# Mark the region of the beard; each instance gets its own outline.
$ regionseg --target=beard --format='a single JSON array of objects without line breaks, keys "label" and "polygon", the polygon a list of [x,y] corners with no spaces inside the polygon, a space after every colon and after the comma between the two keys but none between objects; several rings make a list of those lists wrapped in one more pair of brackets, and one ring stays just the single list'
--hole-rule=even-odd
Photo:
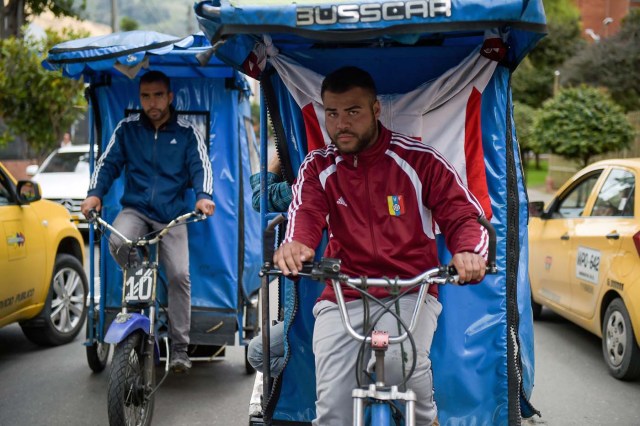
[{"label": "beard", "polygon": [[[376,132],[377,128],[377,122],[374,121],[366,131],[360,134],[349,131],[339,131],[330,136],[331,141],[338,149],[341,154],[356,154],[362,151],[375,142],[374,138],[377,138]],[[340,135],[348,135],[354,137],[355,141],[344,142],[339,140]]]}]

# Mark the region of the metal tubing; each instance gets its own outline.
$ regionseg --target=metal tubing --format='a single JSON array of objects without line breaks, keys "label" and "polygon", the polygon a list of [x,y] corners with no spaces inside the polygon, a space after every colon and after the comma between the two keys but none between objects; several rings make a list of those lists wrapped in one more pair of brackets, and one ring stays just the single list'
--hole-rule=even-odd
[{"label": "metal tubing", "polygon": [[[333,286],[335,292],[337,304],[341,315],[341,319],[344,327],[350,336],[357,340],[357,341],[371,343],[371,337],[362,335],[354,330],[350,323],[350,319],[340,283],[336,280],[332,280]],[[389,336],[389,344],[396,344],[402,342],[407,339],[409,334],[412,334],[415,329],[420,312],[420,308],[426,299],[427,291],[427,286],[423,285],[420,289],[416,303],[413,310],[412,317],[408,330],[398,336]],[[350,284],[353,279],[349,279]],[[360,282],[357,278],[355,281]],[[388,280],[386,285],[389,285]]]},{"label": "metal tubing", "polygon": [[358,397],[354,396],[353,403],[353,426],[364,426],[364,416],[363,399]]},{"label": "metal tubing", "polygon": [[[263,410],[264,412],[264,405],[267,401],[270,393],[271,371],[270,358],[270,331],[269,282],[269,275],[263,275],[261,285],[260,294],[262,305],[262,340],[263,348],[262,352],[263,356],[263,396],[262,400]],[[271,419],[264,417],[265,425],[271,425]]]},{"label": "metal tubing", "polygon": [[375,350],[375,361],[376,383],[376,387],[385,387],[385,370],[384,366],[385,350]]},{"label": "metal tubing", "polygon": [[406,421],[405,426],[415,426],[415,401],[413,400],[407,400],[406,403],[406,408],[405,419]]}]

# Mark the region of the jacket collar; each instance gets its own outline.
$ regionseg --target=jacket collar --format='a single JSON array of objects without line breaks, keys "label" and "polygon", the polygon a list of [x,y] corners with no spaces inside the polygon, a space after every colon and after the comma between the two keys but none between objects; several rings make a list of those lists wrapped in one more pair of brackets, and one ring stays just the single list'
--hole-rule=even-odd
[{"label": "jacket collar", "polygon": [[378,121],[378,128],[379,132],[378,137],[374,145],[356,154],[340,154],[343,160],[349,165],[353,167],[359,167],[363,165],[374,164],[384,155],[390,144],[391,132]]}]

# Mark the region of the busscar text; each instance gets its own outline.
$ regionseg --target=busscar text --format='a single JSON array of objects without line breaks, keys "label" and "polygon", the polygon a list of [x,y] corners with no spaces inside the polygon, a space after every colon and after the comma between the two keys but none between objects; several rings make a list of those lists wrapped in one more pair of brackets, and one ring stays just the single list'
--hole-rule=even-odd
[{"label": "busscar text", "polygon": [[297,26],[322,25],[362,23],[402,20],[416,18],[424,19],[438,17],[451,17],[451,0],[410,0],[408,1],[396,1],[375,3],[353,4],[343,4],[327,6],[301,6],[296,9],[297,15]]}]

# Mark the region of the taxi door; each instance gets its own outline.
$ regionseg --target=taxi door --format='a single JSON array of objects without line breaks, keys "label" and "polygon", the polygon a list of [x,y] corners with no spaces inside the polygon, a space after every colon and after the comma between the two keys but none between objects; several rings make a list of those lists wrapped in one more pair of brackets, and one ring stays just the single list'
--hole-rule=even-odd
[{"label": "taxi door", "polygon": [[537,245],[535,257],[531,258],[530,271],[532,277],[537,276],[540,284],[539,296],[560,307],[569,310],[571,305],[571,282],[574,269],[569,266],[575,263],[572,254],[574,243],[575,227],[581,225],[590,196],[602,170],[581,177],[558,196],[558,201],[551,206],[548,216],[543,222],[538,235],[534,237]]},{"label": "taxi door", "polygon": [[595,316],[600,294],[606,289],[612,266],[621,260],[621,246],[624,239],[631,240],[637,229],[633,216],[634,200],[635,176],[633,172],[620,168],[613,168],[604,177],[604,181],[598,190],[589,216],[584,218],[575,228],[575,235],[572,241],[572,250],[575,256],[572,271],[572,303],[571,310],[581,317],[589,320]]},{"label": "taxi door", "polygon": [[16,197],[15,186],[5,171],[0,166],[0,269],[2,276],[0,280],[0,325],[3,320],[14,321],[15,319],[8,317],[16,312],[29,306],[34,303],[34,293],[36,287],[42,287],[45,277],[45,255],[44,238],[41,232],[37,232],[39,228],[39,222],[31,205],[19,205]]}]

